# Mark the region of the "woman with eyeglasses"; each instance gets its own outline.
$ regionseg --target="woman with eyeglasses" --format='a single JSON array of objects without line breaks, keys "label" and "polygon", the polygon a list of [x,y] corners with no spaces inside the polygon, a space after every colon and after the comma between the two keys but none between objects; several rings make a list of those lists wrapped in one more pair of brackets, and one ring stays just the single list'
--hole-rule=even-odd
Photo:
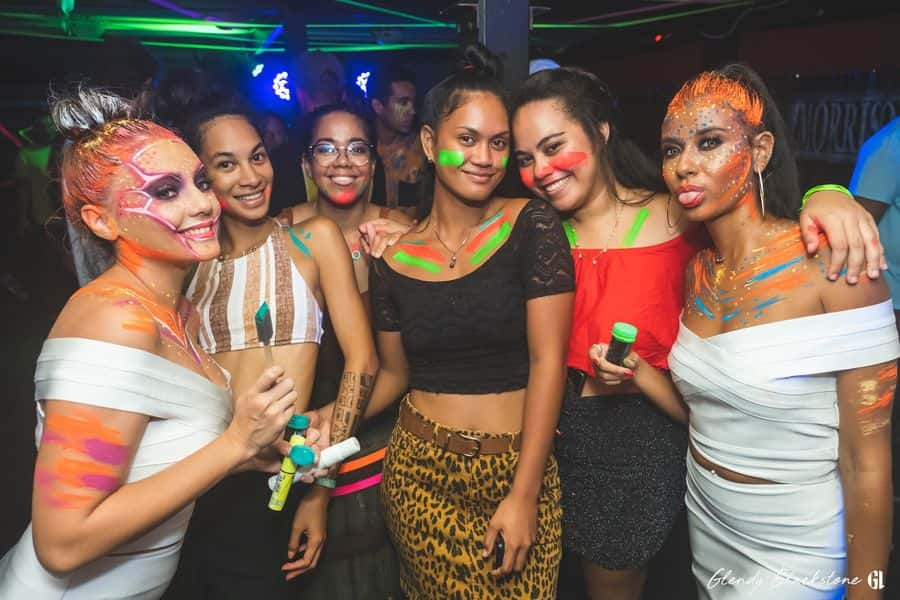
[{"label": "woman with eyeglasses", "polygon": [[[304,598],[363,600],[399,597],[399,570],[395,553],[388,538],[379,501],[379,487],[385,450],[397,413],[389,410],[364,423],[357,434],[362,451],[340,469],[330,499],[323,494],[320,502],[296,513],[291,540],[294,545],[302,534],[317,539],[328,537],[318,568],[300,579]],[[360,235],[361,225],[387,219],[405,227],[412,222],[403,212],[375,205],[370,202],[376,159],[372,126],[365,114],[350,104],[333,104],[318,109],[309,116],[307,147],[302,164],[306,179],[313,182],[317,190],[317,201],[293,206],[289,215],[295,224],[324,216],[338,224],[351,255],[358,288],[368,309],[369,256]],[[322,408],[322,420],[330,421],[332,405],[345,363],[329,315],[336,319],[343,316],[329,309],[324,320],[324,331],[309,408]],[[288,574],[292,577],[308,570],[309,566],[297,560]]]},{"label": "woman with eyeglasses", "polygon": [[[221,252],[218,258],[201,263],[191,278],[186,294],[200,314],[200,344],[231,374],[234,391],[239,394],[251,382],[248,377],[272,359],[296,382],[297,398],[294,413],[302,413],[308,410],[323,330],[323,306],[342,316],[334,324],[334,333],[345,359],[339,384],[335,388],[333,418],[329,433],[333,444],[352,435],[366,405],[378,366],[370,325],[355,283],[351,257],[339,228],[332,220],[315,215],[287,228],[268,217],[273,170],[262,138],[242,104],[234,99],[204,97],[181,108],[175,124],[200,157],[222,209]],[[198,502],[197,519],[189,532],[177,587],[181,597],[221,599],[259,597],[270,599],[287,598],[289,588],[285,580],[294,572],[315,567],[325,538],[321,527],[306,527],[305,542],[291,535],[291,515],[321,513],[335,482],[331,477],[320,477],[313,487],[293,490],[282,512],[269,510],[267,476],[255,472],[229,479],[210,491]],[[265,348],[254,321],[263,302],[268,306],[272,324],[271,353]]]}]

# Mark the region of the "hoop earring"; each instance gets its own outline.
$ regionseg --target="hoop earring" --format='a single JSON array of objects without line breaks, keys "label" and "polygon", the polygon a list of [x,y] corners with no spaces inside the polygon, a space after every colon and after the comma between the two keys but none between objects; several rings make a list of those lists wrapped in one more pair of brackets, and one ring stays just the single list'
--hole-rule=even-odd
[{"label": "hoop earring", "polygon": [[760,169],[757,172],[759,180],[759,187],[761,208],[762,216],[765,217],[765,194],[764,183]]}]

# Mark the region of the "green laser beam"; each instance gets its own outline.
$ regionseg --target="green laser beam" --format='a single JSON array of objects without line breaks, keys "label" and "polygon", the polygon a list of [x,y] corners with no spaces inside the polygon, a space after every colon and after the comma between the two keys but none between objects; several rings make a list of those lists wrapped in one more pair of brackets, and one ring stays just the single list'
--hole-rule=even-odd
[{"label": "green laser beam", "polygon": [[316,50],[328,52],[361,52],[392,51],[418,49],[443,49],[456,48],[458,44],[444,43],[404,43],[400,44],[372,44],[312,46],[309,47],[310,50]]},{"label": "green laser beam", "polygon": [[[258,48],[250,46],[229,46],[209,44],[202,44],[179,42],[149,41],[140,41],[141,45],[155,47],[163,47],[193,49],[216,51],[229,51],[240,52],[257,53]],[[282,53],[286,52],[286,48],[278,47],[274,48],[270,47],[262,50],[260,53]]]},{"label": "green laser beam", "polygon": [[338,3],[357,7],[372,11],[399,17],[422,23],[440,24],[444,25],[439,21],[428,19],[407,13],[386,8],[380,6],[354,0],[337,0]]}]

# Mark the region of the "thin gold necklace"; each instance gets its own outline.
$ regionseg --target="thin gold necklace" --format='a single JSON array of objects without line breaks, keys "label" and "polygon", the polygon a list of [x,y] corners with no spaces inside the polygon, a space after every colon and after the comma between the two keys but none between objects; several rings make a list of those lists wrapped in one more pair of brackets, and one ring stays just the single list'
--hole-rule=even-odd
[{"label": "thin gold necklace", "polygon": [[434,219],[435,227],[435,235],[437,240],[451,256],[448,266],[451,269],[455,268],[457,261],[457,256],[459,252],[468,241],[472,233],[471,229],[460,244],[456,248],[455,250],[450,248],[441,238],[438,230],[439,228],[437,219]]},{"label": "thin gold necklace", "polygon": [[246,256],[258,250],[269,238],[277,225],[277,223],[273,219],[269,232],[260,240],[239,254],[234,256],[228,256],[226,252],[223,251],[218,258],[219,262],[223,262],[226,260],[232,260]]}]

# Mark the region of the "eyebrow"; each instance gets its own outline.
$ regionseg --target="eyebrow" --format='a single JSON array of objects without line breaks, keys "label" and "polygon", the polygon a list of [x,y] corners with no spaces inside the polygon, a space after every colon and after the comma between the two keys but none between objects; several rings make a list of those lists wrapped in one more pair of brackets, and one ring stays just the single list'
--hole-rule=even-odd
[{"label": "eyebrow", "polygon": [[553,138],[563,135],[566,132],[562,132],[553,133],[548,135],[544,137],[538,142],[537,147],[539,148],[549,141]]},{"label": "eyebrow", "polygon": [[[319,138],[310,145],[314,146],[322,143],[329,143],[337,145],[337,140],[330,138]],[[348,139],[348,143],[361,142],[369,144],[369,141],[364,138],[356,137]]]},{"label": "eyebrow", "polygon": [[661,140],[660,144],[670,144],[683,145],[684,141],[679,138],[671,137],[666,137]]},{"label": "eyebrow", "polygon": [[695,132],[695,135],[704,135],[713,132],[726,132],[727,130],[723,128],[719,127],[709,127]]}]

